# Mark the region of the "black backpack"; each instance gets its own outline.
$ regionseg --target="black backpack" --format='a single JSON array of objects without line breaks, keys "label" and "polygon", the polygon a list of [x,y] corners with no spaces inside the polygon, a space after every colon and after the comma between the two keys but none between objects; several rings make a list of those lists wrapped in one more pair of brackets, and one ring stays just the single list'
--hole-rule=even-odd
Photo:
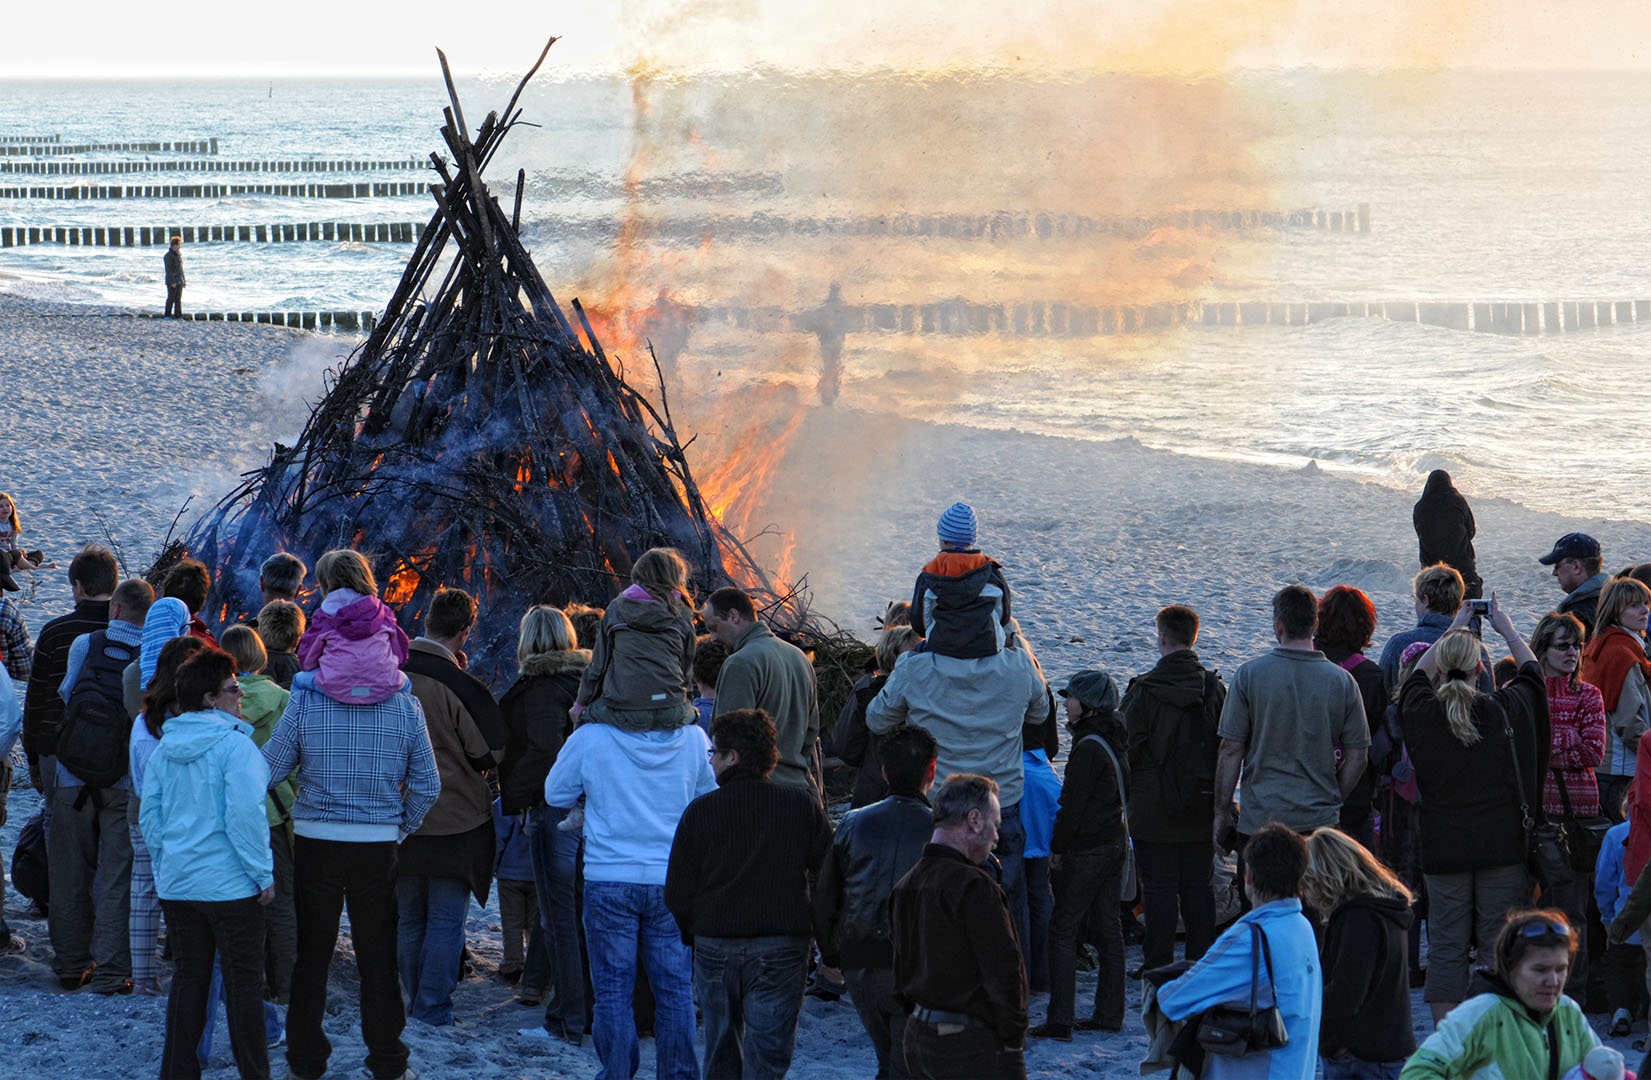
[{"label": "black backpack", "polygon": [[125,669],[138,658],[139,648],[109,639],[102,629],[89,635],[87,656],[78,674],[58,732],[57,755],[60,763],[82,781],[88,790],[110,788],[127,775],[129,768],[129,744],[132,722],[124,704],[123,679]]},{"label": "black backpack", "polygon": [[32,901],[41,914],[48,914],[49,882],[46,839],[42,814],[36,814],[22,826],[15,846],[11,867],[12,885],[18,893]]},{"label": "black backpack", "polygon": [[1222,700],[1219,678],[1215,672],[1206,670],[1204,676],[1204,696],[1200,706],[1183,714],[1169,758],[1157,769],[1165,811],[1174,819],[1207,818],[1213,811],[1216,764],[1221,741],[1218,732]]}]

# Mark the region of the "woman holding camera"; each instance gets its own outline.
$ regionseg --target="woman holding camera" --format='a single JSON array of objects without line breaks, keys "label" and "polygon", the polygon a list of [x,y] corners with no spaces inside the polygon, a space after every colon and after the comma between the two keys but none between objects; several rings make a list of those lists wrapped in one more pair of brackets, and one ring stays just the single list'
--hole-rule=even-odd
[{"label": "woman holding camera", "polygon": [[1465,628],[1474,613],[1464,604],[1447,632],[1427,650],[1400,691],[1400,720],[1419,789],[1423,871],[1429,900],[1429,963],[1424,993],[1437,1021],[1463,1000],[1467,993],[1469,943],[1492,941],[1507,912],[1527,903],[1530,897],[1524,812],[1539,817],[1550,752],[1546,694],[1540,666],[1492,595],[1488,619],[1520,666],[1517,674],[1505,687],[1487,695],[1475,687],[1483,663],[1480,639]]}]

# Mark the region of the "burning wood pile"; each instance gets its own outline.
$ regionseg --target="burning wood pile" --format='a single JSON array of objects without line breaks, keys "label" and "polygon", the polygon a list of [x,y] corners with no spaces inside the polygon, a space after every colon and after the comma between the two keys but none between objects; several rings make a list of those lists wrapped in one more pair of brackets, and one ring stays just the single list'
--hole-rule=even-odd
[{"label": "burning wood pile", "polygon": [[[731,583],[768,594],[764,575],[707,511],[677,438],[663,390],[657,410],[609,361],[577,298],[571,304],[574,323],[548,289],[518,237],[522,183],[509,216],[488,191],[481,174],[520,115],[515,103],[549,51],[549,44],[501,113],[490,113],[471,136],[443,55],[450,103],[441,132],[451,157],[430,156],[443,184],[434,192],[438,206],[372,335],[329,380],[329,389],[294,446],[277,445],[275,455],[197,523],[180,546],[215,571],[208,612],[224,621],[258,609],[258,565],[272,551],[289,550],[310,563],[330,547],[354,547],[372,560],[386,600],[412,633],[431,595],[442,586],[465,588],[481,601],[481,620],[469,643],[473,671],[497,687],[512,675],[518,621],[531,604],[581,601],[604,606],[626,583],[633,558],[652,546],[676,546],[695,568],[697,593]],[[796,622],[794,600],[767,595],[771,605],[786,605]]]}]

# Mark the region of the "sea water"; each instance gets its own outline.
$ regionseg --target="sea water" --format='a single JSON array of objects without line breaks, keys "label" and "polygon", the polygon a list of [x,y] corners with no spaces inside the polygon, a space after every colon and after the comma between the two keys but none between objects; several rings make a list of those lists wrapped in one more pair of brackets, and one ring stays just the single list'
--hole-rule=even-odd
[{"label": "sea water", "polygon": [[[674,305],[724,314],[680,330],[666,357],[676,399],[789,383],[808,401],[821,374],[821,340],[792,321],[836,293],[846,304],[1120,304],[1175,301],[1535,301],[1651,299],[1643,193],[1651,149],[1645,74],[1261,72],[1199,82],[1113,77],[1042,79],[999,73],[833,76],[755,72],[717,78],[541,79],[522,96],[522,120],[486,174],[508,212],[523,170],[522,234],[553,292],[617,311]],[[1651,327],[1638,323],[1543,337],[1504,336],[1368,318],[1340,318],[1308,326],[1200,327],[1104,336],[850,331],[843,345],[838,406],[1085,439],[1133,438],[1150,447],[1298,467],[1310,461],[1416,490],[1429,468],[1447,467],[1470,495],[1506,497],[1535,508],[1646,520],[1651,463],[1641,436],[1651,418],[1644,364]],[[59,134],[64,142],[217,138],[222,160],[422,159],[437,150],[445,88],[430,80],[0,82],[0,135]],[[187,310],[378,309],[396,287],[410,244],[314,243],[188,245]],[[313,200],[253,195],[218,199],[0,200],[0,225],[185,225],[428,221],[430,196]],[[0,295],[153,310],[163,298],[161,249],[41,246],[0,250]],[[1116,236],[974,238],[924,234],[925,216],[1042,215],[1136,221]],[[1164,223],[1182,210],[1347,210],[1370,204],[1370,234],[1302,229],[1188,230]],[[153,174],[78,178],[0,174],[0,185],[437,179],[431,170],[353,175],[168,172],[175,155],[152,155]],[[460,84],[470,131],[510,94],[506,82]],[[631,336],[662,338],[657,320],[637,319]],[[101,152],[77,160],[130,160],[141,155]]]}]

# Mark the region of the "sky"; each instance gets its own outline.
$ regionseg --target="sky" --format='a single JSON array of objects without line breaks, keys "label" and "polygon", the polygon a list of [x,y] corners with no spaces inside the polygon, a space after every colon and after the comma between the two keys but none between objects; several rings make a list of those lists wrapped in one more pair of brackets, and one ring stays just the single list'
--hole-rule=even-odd
[{"label": "sky", "polygon": [[559,35],[546,75],[623,71],[737,70],[757,66],[803,70],[889,67],[934,70],[987,67],[1026,72],[1119,70],[1172,74],[1205,74],[1238,68],[1319,67],[1453,67],[1507,69],[1645,69],[1651,65],[1651,3],[1643,0],[1021,0],[590,0],[486,0],[474,6],[429,0],[292,0],[226,4],[221,0],[83,0],[70,6],[7,0],[0,77],[139,77],[427,74],[438,43],[461,75],[499,75],[524,71],[548,36]]}]

